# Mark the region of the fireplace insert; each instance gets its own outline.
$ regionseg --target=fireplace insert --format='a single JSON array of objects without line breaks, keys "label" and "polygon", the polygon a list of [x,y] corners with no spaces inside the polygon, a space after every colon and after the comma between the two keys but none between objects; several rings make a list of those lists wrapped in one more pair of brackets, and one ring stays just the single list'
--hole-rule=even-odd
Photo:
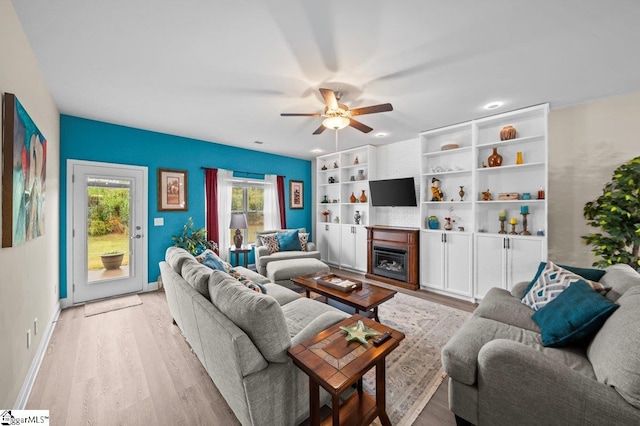
[{"label": "fireplace insert", "polygon": [[373,274],[406,282],[407,280],[406,264],[407,250],[405,249],[373,245]]}]

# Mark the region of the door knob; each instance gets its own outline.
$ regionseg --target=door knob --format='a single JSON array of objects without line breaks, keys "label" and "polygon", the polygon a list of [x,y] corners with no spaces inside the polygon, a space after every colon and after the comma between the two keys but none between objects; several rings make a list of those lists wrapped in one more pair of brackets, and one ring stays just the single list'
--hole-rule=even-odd
[{"label": "door knob", "polygon": [[138,234],[135,235],[130,238],[133,239],[138,239],[142,238],[142,235]]}]

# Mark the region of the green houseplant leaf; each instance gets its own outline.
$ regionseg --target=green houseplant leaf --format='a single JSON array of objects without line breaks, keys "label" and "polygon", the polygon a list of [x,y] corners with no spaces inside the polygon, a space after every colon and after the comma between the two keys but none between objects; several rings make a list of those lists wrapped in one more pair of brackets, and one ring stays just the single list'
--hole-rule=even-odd
[{"label": "green houseplant leaf", "polygon": [[207,239],[207,233],[205,228],[193,229],[194,225],[192,218],[189,216],[187,223],[183,226],[181,234],[171,236],[175,247],[181,247],[193,255],[196,256],[203,252],[204,250],[209,249],[216,251],[218,250],[218,244],[215,242]]},{"label": "green houseplant leaf", "polygon": [[640,269],[639,249],[640,245],[640,188],[636,182],[640,182],[640,157],[636,157],[616,169],[613,174],[612,181],[605,184],[602,195],[595,200],[587,202],[584,207],[583,213],[588,225],[597,228],[599,232],[595,232],[581,237],[585,243],[592,246],[592,252],[600,258],[592,265],[603,268],[616,263],[627,263],[635,269]]}]

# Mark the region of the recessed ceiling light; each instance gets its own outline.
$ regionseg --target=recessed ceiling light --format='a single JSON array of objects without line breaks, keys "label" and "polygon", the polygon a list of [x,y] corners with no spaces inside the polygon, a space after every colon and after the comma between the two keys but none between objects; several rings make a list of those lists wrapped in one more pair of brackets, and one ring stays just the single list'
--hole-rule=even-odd
[{"label": "recessed ceiling light", "polygon": [[485,109],[493,109],[501,107],[503,104],[503,102],[499,102],[495,101],[497,102],[492,102],[485,105],[484,108]]},{"label": "recessed ceiling light", "polygon": [[315,153],[320,153],[324,151],[321,149],[314,149],[310,152]]},{"label": "recessed ceiling light", "polygon": [[379,132],[374,135],[377,137],[383,137],[387,136],[387,133],[381,132]]}]

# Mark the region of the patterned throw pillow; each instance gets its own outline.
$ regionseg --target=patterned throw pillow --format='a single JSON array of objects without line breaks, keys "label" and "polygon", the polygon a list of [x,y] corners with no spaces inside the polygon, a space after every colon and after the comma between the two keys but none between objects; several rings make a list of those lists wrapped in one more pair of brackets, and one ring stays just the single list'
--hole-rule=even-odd
[{"label": "patterned throw pillow", "polygon": [[[208,249],[204,251],[204,252],[194,258],[199,262],[202,263],[209,267],[213,269],[218,269],[224,271],[228,271],[234,267],[231,264],[221,259],[214,251]],[[223,266],[220,269],[220,263]],[[205,263],[205,259],[209,260]]]},{"label": "patterned throw pillow", "polygon": [[265,247],[267,247],[269,254],[271,254],[280,251],[279,242],[276,234],[274,233],[272,234],[265,234],[260,236],[262,243]]},{"label": "patterned throw pillow", "polygon": [[229,269],[228,274],[240,282],[248,288],[255,291],[259,293],[266,294],[267,292],[266,288],[262,285],[251,280],[234,269]]},{"label": "patterned throw pillow", "polygon": [[307,251],[307,245],[308,241],[309,233],[300,233],[298,234],[301,248],[301,251]]},{"label": "patterned throw pillow", "polygon": [[549,261],[540,273],[538,278],[523,297],[521,302],[537,311],[553,300],[568,287],[573,283],[582,280],[588,284],[595,290],[602,294],[606,293],[610,289],[599,283],[584,279],[583,277],[560,267]]}]

